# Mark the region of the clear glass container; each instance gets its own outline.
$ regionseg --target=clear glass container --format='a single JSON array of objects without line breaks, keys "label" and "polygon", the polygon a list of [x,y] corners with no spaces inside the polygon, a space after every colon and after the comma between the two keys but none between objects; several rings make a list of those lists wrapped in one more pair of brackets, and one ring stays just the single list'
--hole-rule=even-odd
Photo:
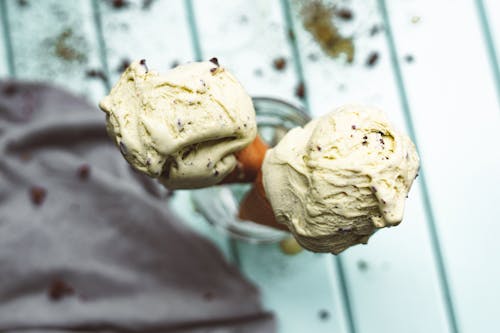
[{"label": "clear glass container", "polygon": [[[251,187],[251,184],[225,184],[191,191],[191,198],[197,211],[204,217],[206,221],[220,231],[232,237],[254,243],[270,243],[277,242],[289,237],[289,233],[249,221],[245,221],[238,218],[239,204]],[[303,110],[289,103],[275,98],[259,97],[254,97],[253,101],[256,113],[256,118],[259,134],[266,143],[273,147],[290,129],[299,126],[303,126],[311,119]]]}]

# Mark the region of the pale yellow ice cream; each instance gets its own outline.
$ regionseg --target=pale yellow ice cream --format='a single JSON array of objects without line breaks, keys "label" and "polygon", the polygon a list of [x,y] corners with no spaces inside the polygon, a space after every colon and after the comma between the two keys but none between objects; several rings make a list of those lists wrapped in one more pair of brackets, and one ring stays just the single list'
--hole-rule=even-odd
[{"label": "pale yellow ice cream", "polygon": [[349,104],[310,122],[303,128],[292,129],[279,143],[276,147],[267,152],[263,166],[263,185],[278,222],[285,223],[302,246],[312,251],[338,253],[355,244],[366,243],[375,230],[383,227],[397,225],[402,221],[405,200],[419,169],[419,159],[414,145],[408,137],[391,126],[382,112],[375,109]]},{"label": "pale yellow ice cream", "polygon": [[131,64],[111,91],[100,103],[100,107],[107,115],[107,129],[129,163],[138,170],[152,177],[158,178],[167,188],[195,188],[213,185],[219,182],[233,170],[237,164],[234,154],[252,142],[256,135],[255,113],[251,99],[237,80],[226,70],[218,65],[216,61],[198,62],[189,63],[170,70],[164,74],[149,70],[143,61]]}]

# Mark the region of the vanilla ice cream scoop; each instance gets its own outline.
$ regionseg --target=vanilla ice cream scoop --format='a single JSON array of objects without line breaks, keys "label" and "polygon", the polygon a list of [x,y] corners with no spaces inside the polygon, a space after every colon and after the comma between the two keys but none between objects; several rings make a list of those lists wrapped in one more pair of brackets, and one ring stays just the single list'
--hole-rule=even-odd
[{"label": "vanilla ice cream scoop", "polygon": [[219,66],[216,58],[206,62],[194,62],[179,66],[162,74],[149,70],[143,60],[132,63],[123,74],[108,96],[101,101],[99,106],[107,115],[107,130],[114,139],[127,161],[136,169],[152,177],[157,178],[168,188],[195,188],[213,185],[219,182],[235,168],[237,163],[234,153],[242,149],[252,142],[256,135],[256,126],[255,113],[251,99],[237,80],[226,70]]},{"label": "vanilla ice cream scoop", "polygon": [[263,166],[263,185],[277,221],[286,224],[301,245],[311,251],[338,253],[355,244],[366,243],[375,230],[383,227],[397,225],[402,221],[405,200],[419,169],[419,159],[414,145],[408,137],[391,126],[382,112],[375,109],[349,104],[310,122],[303,128],[296,128],[287,133],[277,146],[267,152]]}]

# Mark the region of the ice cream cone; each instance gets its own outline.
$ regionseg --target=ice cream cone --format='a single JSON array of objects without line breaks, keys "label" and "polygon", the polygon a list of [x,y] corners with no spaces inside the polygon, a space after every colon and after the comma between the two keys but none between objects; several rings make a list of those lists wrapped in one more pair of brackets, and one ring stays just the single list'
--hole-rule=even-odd
[{"label": "ice cream cone", "polygon": [[275,218],[271,205],[266,197],[262,181],[262,172],[259,171],[253,186],[241,202],[239,212],[239,219],[248,220],[280,230],[288,231],[286,225],[278,223]]},{"label": "ice cream cone", "polygon": [[235,154],[238,161],[237,167],[218,184],[239,183],[245,183],[254,182],[261,168],[267,149],[270,147],[257,135],[253,142],[242,150],[236,153]]}]

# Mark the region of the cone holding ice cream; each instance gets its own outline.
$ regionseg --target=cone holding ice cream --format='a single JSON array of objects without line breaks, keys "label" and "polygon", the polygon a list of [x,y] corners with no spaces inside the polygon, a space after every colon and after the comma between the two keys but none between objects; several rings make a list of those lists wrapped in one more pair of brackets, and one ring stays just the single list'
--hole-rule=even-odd
[{"label": "cone holding ice cream", "polygon": [[377,229],[398,224],[402,219],[405,199],[418,170],[419,160],[414,146],[408,137],[393,128],[381,111],[353,105],[343,107],[310,122],[306,126],[294,128],[273,148],[269,149],[257,134],[255,114],[251,99],[233,76],[213,59],[211,61],[182,65],[162,75],[149,70],[143,62],[135,62],[125,72],[110,93],[99,105],[107,113],[107,128],[128,162],[138,170],[156,178],[169,189],[198,188],[234,182],[255,182],[253,187],[241,204],[239,217],[265,225],[291,232],[303,247],[312,251],[338,253],[353,245],[366,242]]}]

